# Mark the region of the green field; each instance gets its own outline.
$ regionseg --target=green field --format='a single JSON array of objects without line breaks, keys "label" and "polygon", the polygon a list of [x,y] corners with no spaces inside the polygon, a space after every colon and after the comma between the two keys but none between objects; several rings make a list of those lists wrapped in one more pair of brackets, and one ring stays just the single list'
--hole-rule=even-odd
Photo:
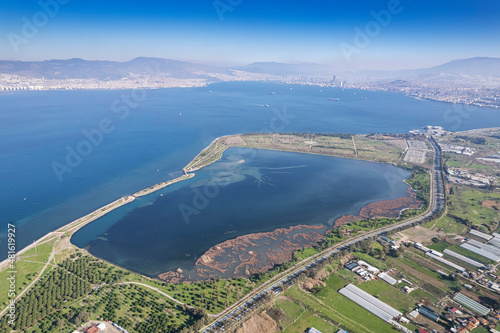
[{"label": "green field", "polygon": [[320,252],[321,250],[318,248],[306,248],[302,249],[295,251],[294,255],[294,259],[300,261],[310,257]]},{"label": "green field", "polygon": [[[396,332],[394,328],[369,312],[343,296],[336,291],[350,282],[336,275],[331,275],[326,282],[327,286],[323,288],[315,295],[310,294],[303,291],[296,286],[292,287],[285,292],[285,295],[291,298],[293,302],[298,304],[310,311],[314,311],[318,316],[327,318],[333,323],[342,323],[342,325],[350,330],[357,332]],[[303,323],[302,329],[310,327],[312,323]]]},{"label": "green field", "polygon": [[287,327],[285,328],[283,332],[288,333],[302,333],[308,328],[313,327],[323,332],[334,332],[338,329],[336,327],[316,316],[310,311],[305,311],[298,317],[297,317],[296,321]]},{"label": "green field", "polygon": [[281,326],[279,327],[285,328],[292,324],[296,319],[300,317],[302,313],[306,311],[302,307],[287,299],[283,299],[275,302],[275,307],[276,311],[270,311],[272,318]]},{"label": "green field", "polygon": [[[23,255],[17,258],[18,261],[15,263],[16,293],[18,294],[28,286],[36,277],[42,269],[48,259],[53,248],[54,241],[50,241],[25,252]],[[7,270],[0,271],[0,281],[5,281],[0,284],[0,304],[5,307],[9,299],[8,295],[9,285],[6,280],[9,275]],[[46,269],[45,274],[51,269]]]},{"label": "green field", "polygon": [[[40,272],[45,264],[40,263],[22,262],[17,262],[16,267],[16,294],[18,294],[28,286],[34,279],[39,274],[31,272]],[[2,309],[7,305],[9,300],[8,293],[10,285],[7,281],[7,279],[10,275],[7,270],[3,270],[5,271],[0,272],[0,281],[3,281],[0,285],[0,304],[2,305]]]},{"label": "green field", "polygon": [[454,187],[453,194],[448,195],[449,204],[447,208],[447,220],[443,221],[443,227],[446,227],[445,223],[450,219],[465,226],[470,226],[474,225],[478,227],[480,231],[488,233],[496,230],[499,226],[500,216],[500,212],[493,209],[482,206],[482,201],[487,200],[491,200],[496,201],[500,200],[500,193],[483,190],[461,187]]},{"label": "green field", "polygon": [[415,301],[405,293],[381,280],[370,280],[372,281],[363,282],[357,286],[362,289],[398,310],[405,314],[415,308]]}]

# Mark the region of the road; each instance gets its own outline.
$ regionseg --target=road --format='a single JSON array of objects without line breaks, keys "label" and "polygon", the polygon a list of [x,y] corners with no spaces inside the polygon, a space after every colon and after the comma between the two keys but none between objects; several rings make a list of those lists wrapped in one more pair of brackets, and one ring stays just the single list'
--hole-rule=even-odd
[{"label": "road", "polygon": [[298,263],[289,269],[277,275],[259,287],[255,289],[238,301],[217,315],[216,319],[208,325],[201,329],[201,332],[209,332],[219,322],[229,318],[243,307],[251,303],[253,299],[267,292],[293,275],[302,271],[307,267],[343,249],[349,249],[350,245],[371,237],[377,236],[390,231],[416,223],[420,223],[429,217],[437,215],[441,213],[444,207],[445,202],[443,177],[442,158],[441,150],[433,138],[428,138],[432,146],[434,153],[431,183],[430,203],[428,209],[420,215],[403,221],[368,232],[337,244],[314,255]]}]

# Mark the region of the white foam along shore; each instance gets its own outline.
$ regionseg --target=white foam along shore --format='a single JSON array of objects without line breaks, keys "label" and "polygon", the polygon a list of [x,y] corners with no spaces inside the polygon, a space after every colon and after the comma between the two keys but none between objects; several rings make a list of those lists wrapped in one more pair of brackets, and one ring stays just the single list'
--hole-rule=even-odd
[{"label": "white foam along shore", "polygon": [[[141,190],[130,196],[126,196],[112,202],[80,218],[65,225],[54,231],[50,232],[22,249],[16,252],[16,258],[33,248],[49,240],[55,236],[59,236],[66,233],[70,236],[84,226],[92,222],[114,210],[135,200],[136,197],[144,196],[154,192],[172,184],[176,183],[183,180],[189,179],[195,176],[194,172],[168,181],[159,183],[145,189]],[[10,264],[9,257],[0,263],[0,270],[5,269]]]}]

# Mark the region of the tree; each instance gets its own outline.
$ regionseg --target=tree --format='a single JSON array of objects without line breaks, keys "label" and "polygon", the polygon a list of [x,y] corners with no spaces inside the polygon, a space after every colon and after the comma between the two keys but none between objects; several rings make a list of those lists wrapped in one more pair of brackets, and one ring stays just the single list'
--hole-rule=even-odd
[{"label": "tree", "polygon": [[83,311],[82,310],[75,318],[75,324],[80,325],[78,324],[84,323],[88,321],[89,321],[90,317],[88,313]]},{"label": "tree", "polygon": [[56,323],[56,326],[59,328],[63,328],[65,324],[65,321],[62,319],[58,319]]}]

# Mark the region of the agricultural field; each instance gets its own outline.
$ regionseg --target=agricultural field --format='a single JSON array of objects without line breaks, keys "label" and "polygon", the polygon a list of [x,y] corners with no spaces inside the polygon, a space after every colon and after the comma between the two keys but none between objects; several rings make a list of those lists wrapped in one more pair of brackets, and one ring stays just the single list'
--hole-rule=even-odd
[{"label": "agricultural field", "polygon": [[[54,246],[54,240],[52,240],[36,247],[24,253],[22,256],[18,257],[15,267],[16,272],[16,285],[17,295],[21,292],[39,275],[49,258]],[[2,306],[2,310],[8,303],[8,295],[9,283],[6,282],[9,275],[6,269],[0,272],[0,280],[5,282],[0,284],[0,303]],[[50,270],[51,266],[42,273],[45,274]]]},{"label": "agricultural field", "polygon": [[500,224],[500,212],[495,205],[500,202],[500,193],[496,191],[472,188],[463,186],[454,186],[449,189],[447,197],[448,199],[446,210],[446,214],[439,220],[427,223],[424,227],[432,229],[441,230],[448,234],[464,234],[468,228],[474,226],[479,230],[488,233],[493,232],[499,228]]},{"label": "agricultural field", "polygon": [[333,274],[327,282],[327,286],[320,291],[315,295],[303,291],[298,286],[294,286],[285,292],[285,295],[290,297],[296,303],[310,311],[314,311],[318,316],[325,317],[330,321],[336,323],[356,332],[389,332],[396,331],[389,325],[377,317],[353,302],[338,293],[337,290],[348,284],[348,281],[334,275]]},{"label": "agricultural field", "polygon": [[[245,279],[222,280],[188,284],[168,284],[141,276],[111,265],[99,259],[90,256],[81,250],[73,250],[58,257],[60,262],[52,261],[40,279],[18,302],[16,328],[30,333],[70,331],[91,319],[100,318],[118,323],[132,332],[177,332],[186,327],[201,327],[206,321],[206,313],[205,309],[209,308],[215,312],[219,312],[253,288],[254,283]],[[34,249],[27,251],[16,265],[18,272],[17,278],[18,292],[25,288],[38,274],[33,272],[41,270],[54,247],[53,242],[38,246]],[[6,316],[0,322],[0,331],[7,329]],[[178,304],[166,296],[171,295],[181,300]],[[6,277],[7,271],[3,270],[0,275]],[[7,284],[2,284],[0,288],[8,288]]]},{"label": "agricultural field", "polygon": [[398,310],[404,314],[409,312],[414,309],[416,305],[416,301],[414,299],[398,289],[381,280],[372,280],[370,281],[364,282],[358,285],[358,287]]}]

